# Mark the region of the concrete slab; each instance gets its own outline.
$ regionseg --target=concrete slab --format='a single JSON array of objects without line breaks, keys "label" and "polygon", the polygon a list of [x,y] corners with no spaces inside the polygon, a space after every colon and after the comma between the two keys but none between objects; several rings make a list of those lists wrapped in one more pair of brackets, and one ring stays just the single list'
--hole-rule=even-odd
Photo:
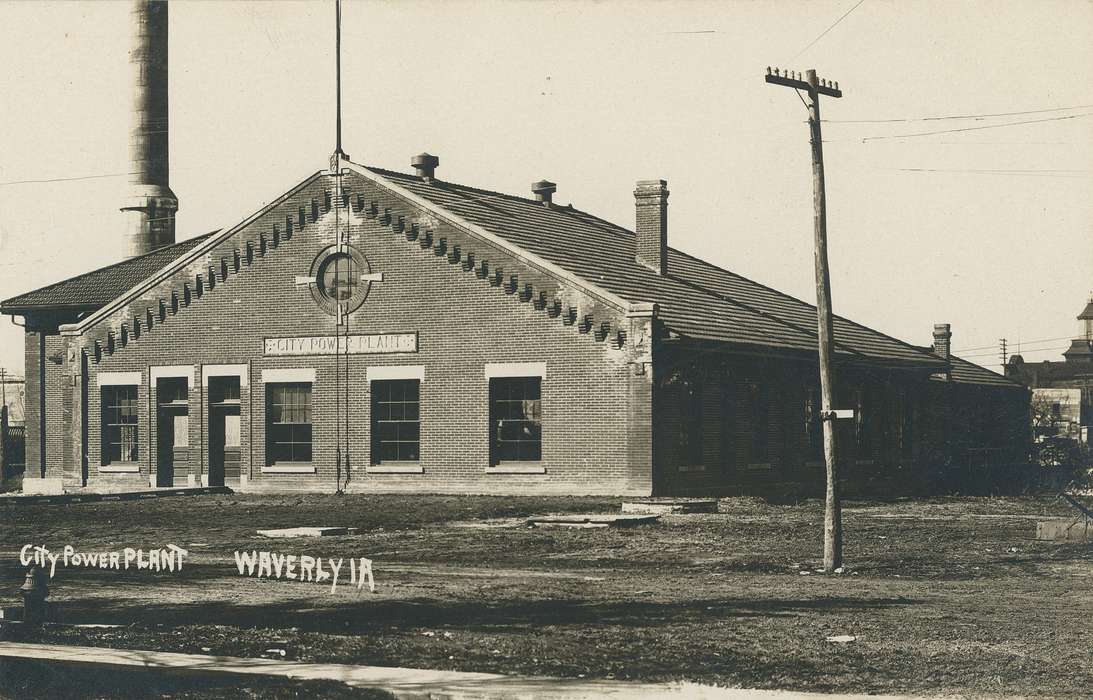
[{"label": "concrete slab", "polygon": [[0,494],[0,504],[25,505],[50,505],[108,501],[121,501],[160,498],[176,496],[187,496],[217,494],[229,494],[233,491],[227,487],[200,487],[196,488],[160,488],[137,491],[95,492],[82,490],[66,493],[50,495]]},{"label": "concrete slab", "polygon": [[527,524],[536,527],[602,528],[611,527],[626,527],[644,524],[650,524],[659,520],[660,516],[652,514],[576,514],[572,515],[554,515],[534,516],[527,519]]},{"label": "concrete slab", "polygon": [[64,493],[62,478],[36,478],[24,476],[22,483],[23,493],[27,495],[58,495]]},{"label": "concrete slab", "polygon": [[359,528],[343,527],[297,527],[290,528],[263,530],[258,530],[257,534],[270,538],[320,537],[327,536],[351,536],[359,534]]},{"label": "concrete slab", "polygon": [[1086,519],[1067,518],[1061,519],[1044,520],[1037,523],[1037,539],[1041,540],[1061,542],[1093,542],[1093,523]]},{"label": "concrete slab", "polygon": [[[665,697],[692,698],[698,700],[740,700],[746,698],[765,700],[811,700],[820,696],[800,692],[722,688],[684,682],[658,683],[506,676],[499,674],[337,664],[315,664],[275,660],[149,651],[8,642],[0,642],[0,657],[68,665],[87,665],[124,670],[158,671],[167,674],[220,673],[257,676],[339,681],[351,686],[381,689],[400,698],[426,698],[438,700],[501,699],[521,699],[632,698],[641,700]],[[843,700],[909,700],[910,696],[824,695]]]},{"label": "concrete slab", "polygon": [[623,502],[621,509],[623,513],[647,514],[677,514],[700,513],[718,513],[718,501],[714,499],[651,499],[639,501]]}]

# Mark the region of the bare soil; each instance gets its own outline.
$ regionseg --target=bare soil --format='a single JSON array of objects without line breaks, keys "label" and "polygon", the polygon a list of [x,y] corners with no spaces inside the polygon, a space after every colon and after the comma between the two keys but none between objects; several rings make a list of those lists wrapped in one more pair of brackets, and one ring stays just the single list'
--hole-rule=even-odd
[{"label": "bare soil", "polygon": [[[116,624],[122,627],[47,626],[39,641],[198,653],[568,677],[693,681],[734,686],[841,692],[1086,697],[1093,686],[1093,545],[1035,541],[1036,516],[1068,516],[1067,507],[1049,498],[970,498],[848,503],[844,513],[847,573],[833,577],[819,574],[823,505],[815,500],[786,506],[753,499],[723,499],[718,514],[667,515],[656,524],[622,529],[544,530],[524,527],[521,519],[532,514],[619,512],[619,499],[332,495],[226,495],[46,506],[0,505],[0,601],[15,607],[24,575],[17,552],[25,543],[89,551],[179,545],[190,552],[182,573],[59,568],[51,584],[55,617],[66,623]],[[262,550],[325,557],[367,557],[373,561],[376,591],[308,582],[240,577],[233,552]],[[359,527],[360,536],[272,540],[256,535],[258,529],[310,525]],[[855,637],[850,643],[827,642],[835,634]]]}]

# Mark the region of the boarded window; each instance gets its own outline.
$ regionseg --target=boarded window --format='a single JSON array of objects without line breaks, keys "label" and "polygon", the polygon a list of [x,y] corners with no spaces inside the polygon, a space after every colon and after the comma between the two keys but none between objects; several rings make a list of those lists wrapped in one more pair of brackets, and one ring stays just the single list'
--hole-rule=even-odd
[{"label": "boarded window", "polygon": [[541,377],[496,377],[490,379],[489,398],[491,429],[491,462],[495,464],[501,462],[536,462],[541,460],[542,421],[541,410]]},{"label": "boarded window", "polygon": [[747,385],[748,401],[748,418],[751,427],[749,461],[753,463],[769,463],[770,406],[770,390],[768,386],[759,382],[752,382]]},{"label": "boarded window", "polygon": [[138,387],[134,385],[108,386],[102,388],[102,463],[106,465],[119,462],[134,462],[138,460],[139,449],[138,432]]},{"label": "boarded window", "polygon": [[680,465],[693,466],[703,464],[702,416],[703,417],[701,384],[693,379],[682,379],[677,385],[680,392],[680,417],[677,435],[677,452]]},{"label": "boarded window", "polygon": [[266,421],[267,463],[271,465],[279,463],[294,462],[312,462],[312,430],[311,401],[312,385],[308,383],[275,383],[266,385]]},{"label": "boarded window", "polygon": [[374,464],[403,461],[417,462],[420,457],[420,382],[416,379],[401,380],[378,380],[372,382],[372,460]]},{"label": "boarded window", "polygon": [[804,407],[804,422],[807,454],[810,459],[823,459],[823,427],[821,417],[821,401],[819,389],[806,389]]}]

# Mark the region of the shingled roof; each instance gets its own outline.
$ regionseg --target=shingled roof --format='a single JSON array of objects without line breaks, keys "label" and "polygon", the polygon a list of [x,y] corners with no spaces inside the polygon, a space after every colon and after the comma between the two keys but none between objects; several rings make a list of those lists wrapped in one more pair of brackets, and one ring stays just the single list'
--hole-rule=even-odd
[{"label": "shingled roof", "polygon": [[[815,353],[816,347],[816,307],[679,251],[669,248],[668,275],[662,276],[635,261],[635,233],[570,206],[547,205],[531,199],[435,180],[427,182],[418,176],[372,167],[367,170],[454,214],[630,302],[656,302],[659,307],[658,317],[670,331],[687,338]],[[943,368],[944,360],[911,345],[837,316],[833,324],[836,354],[865,361]]]},{"label": "shingled roof", "polygon": [[[676,250],[668,249],[668,274],[662,276],[635,262],[635,233],[570,206],[546,205],[534,200],[378,168],[361,168],[376,178],[402,188],[431,206],[454,215],[555,266],[629,302],[653,302],[659,305],[658,317],[667,329],[680,338],[814,354],[816,348],[816,311],[814,306]],[[190,251],[213,234],[209,234],[0,302],[0,312],[11,313],[59,308],[98,309]],[[835,353],[844,359],[936,370],[945,369],[945,361],[931,353],[838,316],[834,319]]]},{"label": "shingled roof", "polygon": [[25,312],[56,310],[66,310],[81,311],[98,309],[154,274],[217,232],[213,231],[158,250],[46,286],[0,302],[0,312],[7,314],[21,314]]},{"label": "shingled roof", "polygon": [[952,356],[950,360],[951,365],[950,378],[954,383],[986,385],[1014,388],[1024,388],[1020,383],[1007,378],[1003,375],[958,357]]}]

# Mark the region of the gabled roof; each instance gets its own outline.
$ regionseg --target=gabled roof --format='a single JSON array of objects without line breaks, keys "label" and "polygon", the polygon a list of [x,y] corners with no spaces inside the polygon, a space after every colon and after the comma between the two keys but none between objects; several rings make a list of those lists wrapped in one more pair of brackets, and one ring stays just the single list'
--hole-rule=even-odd
[{"label": "gabled roof", "polygon": [[[659,318],[668,329],[686,338],[808,352],[816,352],[816,307],[679,251],[669,248],[668,275],[664,277],[635,262],[635,233],[569,206],[549,205],[526,198],[435,180],[427,182],[418,176],[372,167],[368,171],[457,216],[630,302],[657,302]],[[941,368],[945,361],[911,345],[837,316],[834,322],[836,353],[861,360]]]},{"label": "gabled roof", "polygon": [[11,314],[62,309],[75,311],[94,310],[105,305],[137,284],[158,272],[169,263],[188,252],[217,232],[213,231],[157,250],[34,290],[0,302],[0,312]]},{"label": "gabled roof", "polygon": [[[658,303],[658,317],[666,328],[681,338],[814,354],[816,347],[816,311],[813,306],[674,249],[669,249],[668,275],[662,276],[635,262],[635,233],[570,206],[546,205],[534,200],[378,168],[354,166],[356,173],[409,195],[440,215],[456,218],[557,271],[625,303]],[[60,308],[96,309],[106,306],[197,249],[202,242],[215,243],[211,233],[1,302],[0,311],[7,313]],[[837,316],[834,323],[836,354],[846,359],[935,370],[944,369],[945,361],[931,353]]]}]

